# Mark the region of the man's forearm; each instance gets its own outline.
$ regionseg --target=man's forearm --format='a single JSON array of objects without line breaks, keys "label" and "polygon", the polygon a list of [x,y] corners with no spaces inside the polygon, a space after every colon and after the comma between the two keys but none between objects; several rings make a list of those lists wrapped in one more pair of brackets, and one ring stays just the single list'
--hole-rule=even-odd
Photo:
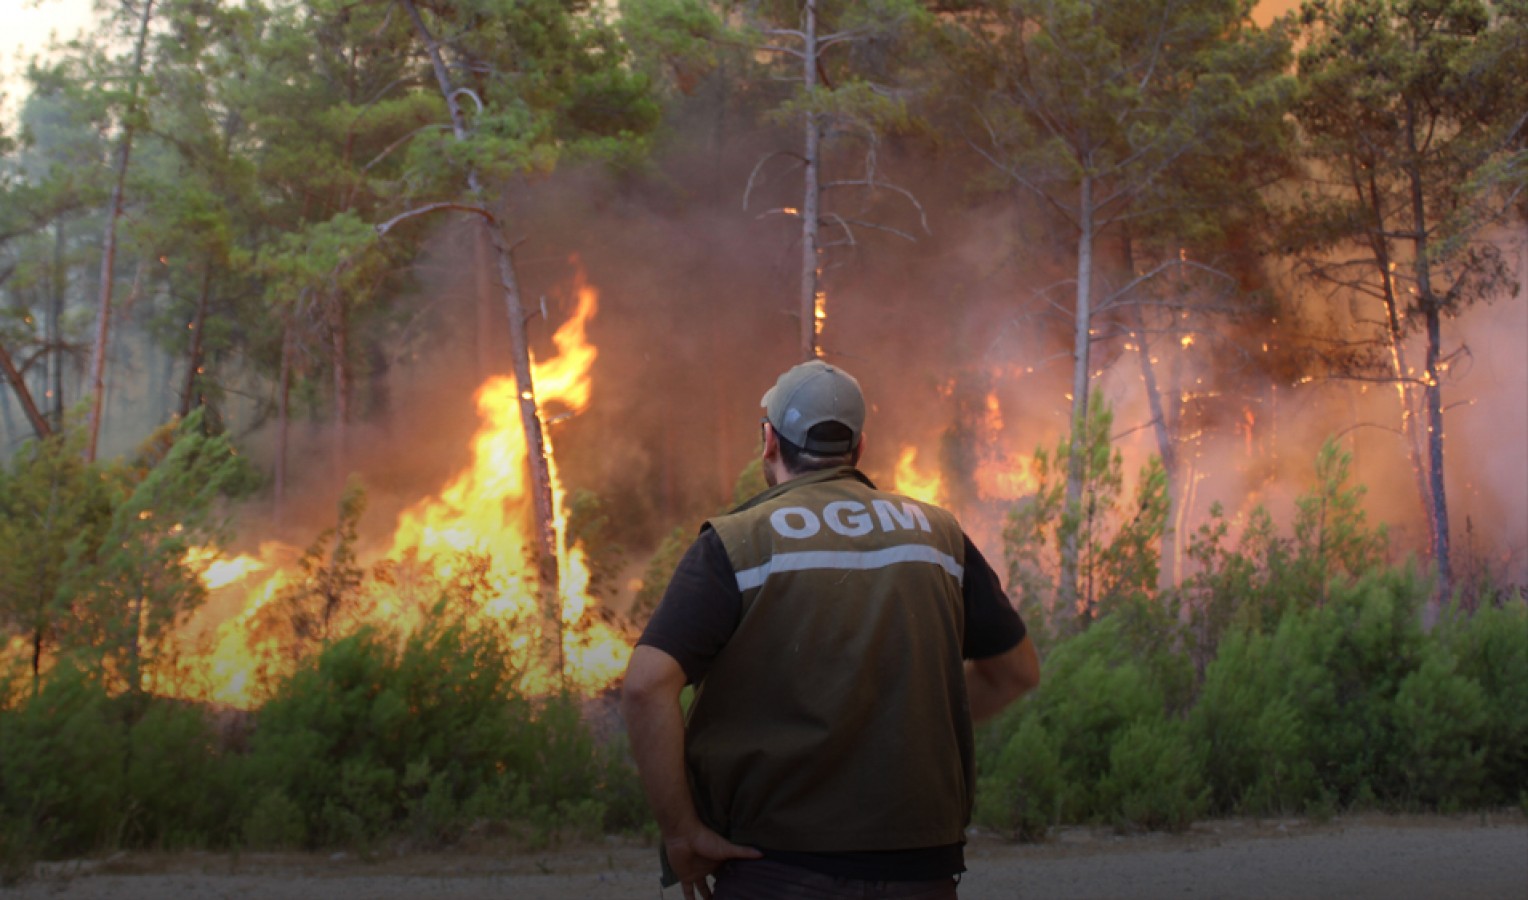
[{"label": "man's forearm", "polygon": [[623,706],[632,751],[644,789],[663,835],[667,837],[691,832],[699,823],[688,783],[684,759],[684,730],[682,713],[677,697],[644,696],[627,699]]}]

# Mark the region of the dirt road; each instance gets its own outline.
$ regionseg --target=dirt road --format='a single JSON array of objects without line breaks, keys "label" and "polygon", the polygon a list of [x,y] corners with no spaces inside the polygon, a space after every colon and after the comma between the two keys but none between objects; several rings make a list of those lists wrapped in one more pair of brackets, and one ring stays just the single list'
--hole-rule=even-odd
[{"label": "dirt road", "polygon": [[[1528,822],[1516,811],[1499,815],[1459,817],[1345,817],[1328,822],[1227,820],[1202,823],[1185,835],[1117,836],[1105,830],[1068,829],[1044,845],[1015,845],[978,833],[968,849],[969,870],[960,887],[961,900],[1113,898],[1490,898],[1528,900]],[[49,864],[38,878],[0,894],[5,897],[67,900],[193,898],[256,900],[434,900],[565,900],[615,900],[682,897],[678,890],[658,891],[652,849],[613,839],[602,845],[505,855],[489,852],[407,855],[367,862],[348,855],[122,855],[103,861]]]}]

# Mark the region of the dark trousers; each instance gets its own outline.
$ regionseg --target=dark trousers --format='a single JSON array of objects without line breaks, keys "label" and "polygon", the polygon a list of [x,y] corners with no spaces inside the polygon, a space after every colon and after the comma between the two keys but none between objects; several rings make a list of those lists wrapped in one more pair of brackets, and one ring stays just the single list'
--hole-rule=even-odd
[{"label": "dark trousers", "polygon": [[928,881],[871,881],[836,877],[764,859],[729,861],[715,875],[714,900],[957,900],[956,880],[954,876]]}]

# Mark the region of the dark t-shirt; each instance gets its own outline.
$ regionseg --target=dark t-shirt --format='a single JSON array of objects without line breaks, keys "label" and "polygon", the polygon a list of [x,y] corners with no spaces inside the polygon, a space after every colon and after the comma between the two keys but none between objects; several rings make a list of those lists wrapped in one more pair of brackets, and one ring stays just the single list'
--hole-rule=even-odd
[{"label": "dark t-shirt", "polygon": [[[742,616],[742,593],[720,537],[707,527],[686,552],[638,643],[661,650],[679,662],[689,684],[700,683],[738,626]],[[962,588],[965,623],[962,657],[981,660],[1009,651],[1025,637],[1026,627],[1004,594],[998,576],[970,540],[963,535],[965,560]],[[768,858],[839,877],[883,881],[932,880],[965,871],[961,844],[901,851],[821,854],[762,850]]]}]

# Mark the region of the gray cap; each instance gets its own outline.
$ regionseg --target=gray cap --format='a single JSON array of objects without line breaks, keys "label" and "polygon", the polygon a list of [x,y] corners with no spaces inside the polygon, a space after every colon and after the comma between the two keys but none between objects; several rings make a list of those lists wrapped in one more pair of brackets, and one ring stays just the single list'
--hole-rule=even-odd
[{"label": "gray cap", "polygon": [[[812,454],[829,455],[848,453],[859,444],[866,413],[865,401],[857,380],[845,371],[819,360],[813,360],[795,366],[780,376],[776,383],[761,399],[768,420],[776,432],[791,443]],[[823,441],[810,439],[807,434],[812,427],[825,422],[837,422],[849,428],[853,436],[847,441]]]}]

